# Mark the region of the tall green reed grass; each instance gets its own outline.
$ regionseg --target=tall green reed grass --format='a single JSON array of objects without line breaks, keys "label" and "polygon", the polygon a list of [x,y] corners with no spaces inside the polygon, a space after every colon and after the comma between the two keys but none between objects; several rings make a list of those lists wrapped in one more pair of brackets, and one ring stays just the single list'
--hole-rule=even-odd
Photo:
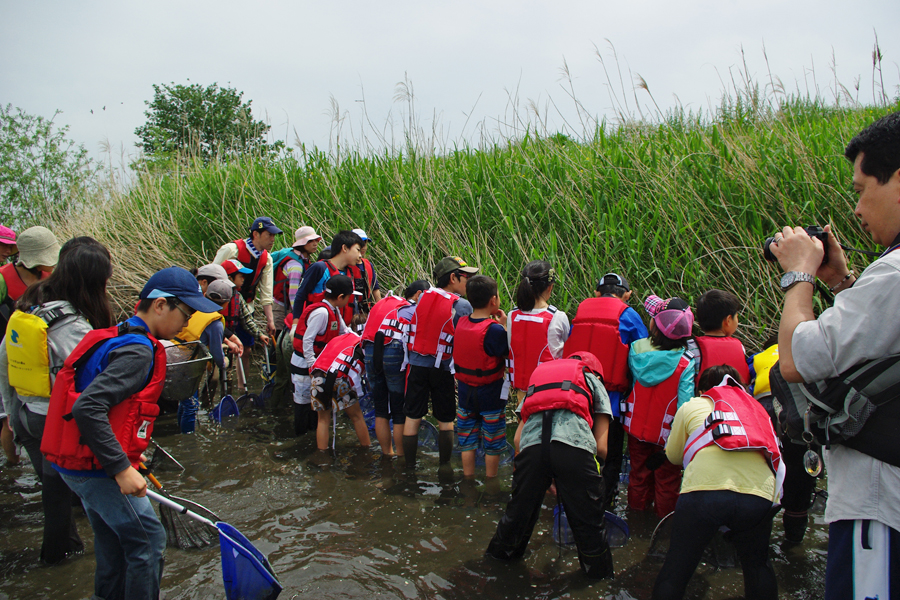
[{"label": "tall green reed grass", "polygon": [[[548,259],[562,276],[550,301],[571,315],[605,272],[616,271],[630,279],[638,301],[649,294],[678,295],[692,303],[709,287],[733,290],[746,304],[739,335],[754,349],[777,328],[781,294],[777,287],[779,269],[762,260],[761,241],[784,225],[832,224],[842,241],[855,247],[870,248],[870,241],[853,216],[852,172],[841,153],[852,136],[880,116],[900,109],[900,101],[874,107],[829,105],[817,99],[780,96],[776,102],[760,102],[759,95],[740,93],[726,99],[714,116],[705,117],[677,109],[652,122],[624,118],[618,126],[597,125],[589,139],[576,141],[564,135],[538,136],[529,131],[519,138],[479,149],[465,147],[442,153],[419,151],[411,142],[404,152],[326,154],[313,148],[277,161],[246,160],[224,164],[181,166],[166,174],[144,173],[132,186],[115,186],[105,199],[56,223],[64,232],[93,235],[110,246],[117,264],[114,284],[120,306],[127,307],[148,275],[167,265],[197,266],[212,259],[220,244],[243,236],[254,217],[269,214],[287,233],[278,241],[288,246],[296,226],[311,224],[328,240],[339,229],[363,227],[371,238],[369,251],[383,287],[398,289],[412,279],[429,278],[433,264],[444,255],[458,255],[499,281],[503,308],[510,309],[522,266],[532,259]],[[859,271],[868,261],[856,254],[850,260]]]}]

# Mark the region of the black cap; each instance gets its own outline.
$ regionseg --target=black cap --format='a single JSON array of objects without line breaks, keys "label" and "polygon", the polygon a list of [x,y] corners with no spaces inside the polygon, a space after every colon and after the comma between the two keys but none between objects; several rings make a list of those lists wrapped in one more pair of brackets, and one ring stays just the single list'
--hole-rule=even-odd
[{"label": "black cap", "polygon": [[626,279],[618,274],[614,273],[608,273],[599,279],[597,286],[597,292],[603,286],[614,286],[622,288],[626,291],[630,291],[630,287]]},{"label": "black cap", "polygon": [[331,277],[327,281],[323,290],[330,295],[336,296],[352,294],[362,296],[360,292],[354,290],[354,286],[353,282],[348,276],[339,274]]}]

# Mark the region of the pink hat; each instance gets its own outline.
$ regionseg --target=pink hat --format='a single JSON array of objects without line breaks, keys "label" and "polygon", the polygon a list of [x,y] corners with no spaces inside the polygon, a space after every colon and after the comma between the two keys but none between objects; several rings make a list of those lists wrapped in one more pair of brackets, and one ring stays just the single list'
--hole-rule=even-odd
[{"label": "pink hat", "polygon": [[16,233],[11,229],[5,226],[0,225],[0,243],[8,245],[16,245]]},{"label": "pink hat", "polygon": [[657,327],[665,337],[675,340],[686,338],[692,335],[694,317],[689,305],[682,299],[675,297],[664,300],[655,295],[650,295],[645,301],[644,305]]},{"label": "pink hat", "polygon": [[293,245],[294,248],[302,247],[311,241],[316,240],[322,240],[321,236],[316,233],[313,227],[309,226],[303,226],[295,231],[295,242]]}]

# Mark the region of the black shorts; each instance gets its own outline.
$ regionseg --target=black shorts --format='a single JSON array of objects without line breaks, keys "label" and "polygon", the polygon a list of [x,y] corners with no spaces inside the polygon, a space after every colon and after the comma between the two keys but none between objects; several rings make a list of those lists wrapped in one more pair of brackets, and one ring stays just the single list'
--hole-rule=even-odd
[{"label": "black shorts", "polygon": [[432,414],[437,421],[445,423],[452,423],[456,417],[455,381],[454,377],[449,371],[437,368],[410,365],[408,370],[406,390],[404,405],[404,413],[407,418],[420,419],[428,413],[428,400],[430,395],[432,402]]}]

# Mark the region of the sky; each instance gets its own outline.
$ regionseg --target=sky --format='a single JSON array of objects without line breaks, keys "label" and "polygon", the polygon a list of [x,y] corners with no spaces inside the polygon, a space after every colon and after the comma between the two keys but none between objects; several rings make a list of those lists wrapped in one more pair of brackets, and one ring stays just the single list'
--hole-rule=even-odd
[{"label": "sky", "polygon": [[[795,1],[670,0],[515,2],[501,0],[474,2],[393,1],[383,2],[232,1],[81,2],[0,0],[0,102],[49,118],[59,109],[55,124],[69,126],[68,137],[85,146],[94,158],[124,165],[137,155],[135,128],[145,123],[145,102],[153,97],[153,84],[217,84],[242,90],[256,117],[267,121],[275,138],[328,151],[339,147],[372,152],[403,145],[404,130],[414,129],[419,144],[441,150],[467,144],[475,146],[523,136],[527,128],[545,135],[560,132],[579,138],[592,131],[595,119],[614,124],[621,114],[652,119],[677,105],[693,110],[715,110],[724,94],[748,76],[765,88],[818,93],[831,102],[842,86],[861,103],[873,102],[872,50],[878,35],[885,92],[893,99],[900,95],[900,36],[891,33],[900,13],[898,0],[861,0],[852,4],[833,0]],[[636,86],[640,75],[651,93]]]}]

